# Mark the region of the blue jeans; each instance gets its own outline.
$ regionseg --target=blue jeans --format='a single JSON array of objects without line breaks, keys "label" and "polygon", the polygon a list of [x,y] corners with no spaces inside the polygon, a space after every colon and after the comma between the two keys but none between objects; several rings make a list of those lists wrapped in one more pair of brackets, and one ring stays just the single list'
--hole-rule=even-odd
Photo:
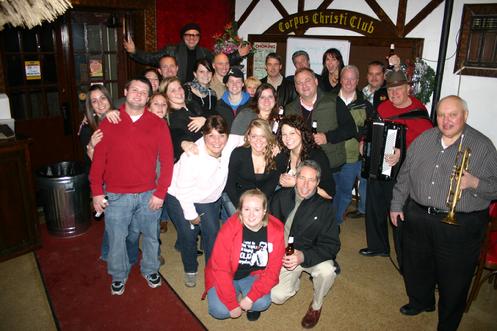
[{"label": "blue jeans", "polygon": [[[126,247],[130,265],[134,265],[137,262],[139,253],[139,240],[133,241],[132,242],[128,236],[126,239]],[[101,250],[101,259],[107,262],[109,250],[109,237],[107,231],[104,231]]]},{"label": "blue jeans", "polygon": [[152,190],[147,192],[132,194],[117,194],[109,192],[107,193],[109,204],[106,211],[105,227],[109,237],[109,253],[107,262],[108,272],[112,277],[113,281],[122,281],[126,279],[129,273],[131,267],[126,247],[126,243],[127,237],[131,242],[138,241],[141,232],[143,234],[142,249],[141,272],[145,276],[157,272],[159,268],[159,260],[157,256],[158,248],[158,235],[157,231],[160,214],[160,210],[152,210],[148,208],[148,203],[152,195]]},{"label": "blue jeans", "polygon": [[344,223],[343,216],[349,205],[352,199],[352,191],[356,178],[360,177],[361,167],[361,160],[353,163],[347,163],[343,165],[340,171],[333,174],[336,185],[336,194],[334,198],[334,202],[336,210],[336,219],[338,224]]},{"label": "blue jeans", "polygon": [[225,221],[236,212],[236,207],[229,197],[227,193],[223,192],[221,197],[222,201],[221,216],[222,223],[224,224]]},{"label": "blue jeans", "polygon": [[[208,311],[210,315],[217,319],[226,319],[230,317],[229,311],[227,307],[222,303],[217,294],[215,287],[212,287],[208,292],[207,296],[208,300]],[[250,275],[246,277],[239,280],[233,280],[233,284],[235,288],[236,294],[241,293],[244,298],[250,290],[253,284],[256,279],[256,277]],[[268,294],[263,296],[254,302],[251,311],[264,311],[268,309],[271,303],[271,296],[269,292]]]},{"label": "blue jeans", "polygon": [[172,222],[176,227],[180,251],[185,272],[190,273],[197,272],[198,267],[196,239],[200,232],[202,236],[201,242],[206,263],[210,257],[217,234],[220,228],[220,222],[219,218],[221,205],[221,198],[214,202],[205,204],[195,203],[195,207],[198,214],[202,214],[200,225],[195,225],[192,229],[189,221],[185,219],[183,210],[178,200],[173,196],[168,194],[166,200],[167,210]]}]

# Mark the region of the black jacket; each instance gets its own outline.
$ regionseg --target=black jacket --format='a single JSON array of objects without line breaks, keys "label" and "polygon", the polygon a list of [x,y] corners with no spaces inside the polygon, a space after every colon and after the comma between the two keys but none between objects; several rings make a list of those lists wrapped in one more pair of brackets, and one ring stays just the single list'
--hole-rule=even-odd
[{"label": "black jacket", "polygon": [[267,173],[263,174],[261,179],[257,182],[253,164],[250,147],[239,147],[234,149],[230,157],[228,177],[225,192],[229,195],[230,199],[234,205],[237,205],[240,197],[242,193],[250,189],[259,188],[269,198],[271,197],[278,184],[280,174],[284,172],[287,164],[280,162],[276,164],[276,168]]},{"label": "black jacket", "polygon": [[[297,96],[296,89],[295,91],[294,83],[291,82],[284,77],[283,78],[282,83],[277,87],[278,105],[284,107],[289,103],[294,100]],[[267,76],[263,78],[261,80],[262,83],[267,83]]]},{"label": "black jacket", "polygon": [[174,158],[175,162],[179,159],[183,151],[181,147],[181,141],[189,141],[194,142],[202,136],[202,132],[192,132],[188,129],[188,125],[191,121],[190,117],[201,116],[201,113],[195,113],[191,111],[189,106],[188,110],[184,108],[174,110],[170,109],[169,118],[169,125],[174,151]]},{"label": "black jacket", "polygon": [[216,106],[215,111],[224,118],[228,126],[228,132],[232,131],[231,130],[231,126],[236,115],[249,106],[251,102],[250,100],[246,103],[242,105],[239,106],[236,112],[237,113],[233,113],[233,110],[230,105],[226,103],[223,99],[219,99],[217,102]]},{"label": "black jacket", "polygon": [[[302,251],[304,255],[304,260],[301,267],[311,267],[327,260],[335,260],[340,248],[339,229],[335,219],[335,212],[330,201],[328,201],[315,193],[313,196],[303,201],[300,205],[295,214],[290,232],[290,235],[294,237],[294,245],[295,249]],[[279,190],[274,194],[270,204],[270,213],[285,223],[288,216],[295,206],[295,188],[285,188]]]}]

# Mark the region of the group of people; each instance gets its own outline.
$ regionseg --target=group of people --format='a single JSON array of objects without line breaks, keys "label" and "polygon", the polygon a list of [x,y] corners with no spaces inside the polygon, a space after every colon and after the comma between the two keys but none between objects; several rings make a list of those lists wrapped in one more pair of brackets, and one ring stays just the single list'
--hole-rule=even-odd
[{"label": "group of people", "polygon": [[[398,69],[400,61],[396,55],[391,58],[397,68],[387,72],[382,62],[374,61],[368,65],[368,85],[362,90],[358,89],[359,71],[355,65],[345,65],[339,50],[329,49],[323,55],[323,72],[317,76],[310,68],[309,55],[301,49],[291,57],[297,71],[290,77],[281,76],[282,59],[273,52],[266,57],[267,77],[260,80],[252,77],[244,81],[243,72],[233,64],[249,53],[246,45],[232,55],[214,54],[198,46],[201,31],[198,25],[191,23],[181,29],[182,42],[154,53],[146,53],[136,49],[130,38],[123,45],[134,60],[157,67],[126,83],[122,105],[115,111],[109,94],[104,87],[95,84],[88,93],[86,121],[79,134],[85,147],[95,211],[105,213],[105,233],[101,252],[112,278],[111,294],[122,296],[131,266],[138,261],[138,238],[142,235],[141,273],[152,289],[161,285],[159,270],[162,258],[159,245],[160,221],[172,221],[177,231],[176,249],[180,252],[184,270],[184,282],[187,287],[196,287],[198,272],[197,250],[199,237],[205,260],[205,290],[210,314],[217,319],[237,318],[245,311],[249,320],[254,321],[273,303],[282,304],[298,292],[302,272],[310,273],[315,294],[302,321],[303,328],[312,328],[318,323],[324,299],[341,270],[336,260],[340,247],[339,231],[345,218],[365,217],[367,246],[358,252],[364,256],[389,256],[388,219],[396,226],[403,225],[396,241],[409,301],[400,311],[407,316],[435,310],[434,286],[439,288],[439,329],[454,330],[460,321],[483,233],[489,202],[497,197],[497,154],[491,141],[466,123],[468,111],[465,101],[453,95],[441,100],[437,109],[437,127],[433,128],[424,105],[409,94],[409,84],[403,72]],[[407,126],[406,147],[398,146],[384,157],[390,166],[403,163],[397,178],[383,180],[361,176],[363,147],[373,120],[393,121]],[[441,192],[447,192],[454,160],[461,147],[471,149],[471,165],[462,178],[462,197],[455,211],[461,226],[457,227],[438,222],[449,211]],[[350,214],[345,213],[352,199],[352,188],[358,178],[360,182],[358,209]]]}]

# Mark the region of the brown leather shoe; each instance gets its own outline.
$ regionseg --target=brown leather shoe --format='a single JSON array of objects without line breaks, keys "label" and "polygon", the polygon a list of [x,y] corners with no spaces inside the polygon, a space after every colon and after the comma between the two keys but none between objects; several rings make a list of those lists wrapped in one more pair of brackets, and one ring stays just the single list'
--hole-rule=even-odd
[{"label": "brown leather shoe", "polygon": [[312,302],[306,314],[303,318],[301,322],[302,327],[308,329],[312,328],[318,323],[320,316],[321,312],[321,308],[318,310],[314,310],[312,307]]},{"label": "brown leather shoe", "polygon": [[160,224],[160,233],[164,233],[167,232],[167,221],[165,222],[161,221]]}]

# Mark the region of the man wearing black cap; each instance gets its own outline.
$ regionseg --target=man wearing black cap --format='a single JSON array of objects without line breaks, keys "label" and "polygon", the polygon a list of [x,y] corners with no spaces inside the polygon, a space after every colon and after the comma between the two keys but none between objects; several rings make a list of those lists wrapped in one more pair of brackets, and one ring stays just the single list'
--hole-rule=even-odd
[{"label": "man wearing black cap", "polygon": [[[142,64],[150,65],[158,67],[159,60],[162,56],[167,54],[175,57],[178,63],[179,68],[178,73],[178,77],[183,83],[193,80],[194,63],[199,59],[206,58],[211,62],[213,57],[211,52],[207,49],[199,46],[198,44],[200,40],[201,32],[200,26],[195,23],[188,23],[181,28],[180,33],[182,41],[175,45],[169,45],[159,51],[153,52],[147,52],[136,49],[134,42],[130,36],[128,40],[124,40],[123,45],[125,49],[132,59]],[[230,63],[237,63],[241,61],[242,57],[246,56],[250,50],[250,46],[241,46],[238,51],[230,55]]]},{"label": "man wearing black cap", "polygon": [[244,76],[242,71],[237,67],[232,67],[224,77],[223,82],[226,86],[227,89],[216,105],[216,110],[226,121],[230,130],[231,128],[232,122],[241,109],[250,101],[250,96],[247,92],[243,91],[244,83]]},{"label": "man wearing black cap", "polygon": [[[401,71],[390,71],[386,76],[388,99],[380,104],[377,109],[378,117],[385,121],[392,121],[406,126],[406,148],[408,148],[412,141],[419,135],[426,130],[432,127],[432,123],[429,119],[425,106],[417,99],[413,96],[409,96],[409,85],[405,74]],[[393,187],[396,179],[384,180],[369,178],[368,181],[366,203],[366,230],[367,248],[360,249],[359,253],[364,256],[389,256],[390,250],[388,235],[388,216]],[[401,161],[401,152],[399,148],[395,148],[395,152],[384,156],[386,161],[392,167]],[[424,116],[413,118],[398,118],[399,115],[405,114],[416,110],[420,110],[425,112]]]}]

